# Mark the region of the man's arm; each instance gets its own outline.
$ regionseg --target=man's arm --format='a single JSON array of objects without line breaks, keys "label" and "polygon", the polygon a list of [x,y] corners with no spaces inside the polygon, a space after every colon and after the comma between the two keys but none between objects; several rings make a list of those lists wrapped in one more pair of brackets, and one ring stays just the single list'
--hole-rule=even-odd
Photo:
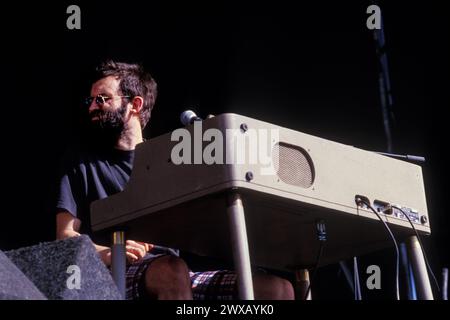
[{"label": "man's arm", "polygon": [[[76,237],[81,235],[79,232],[81,224],[81,221],[68,212],[63,210],[56,215],[56,239],[60,240],[72,237]],[[111,264],[111,251],[109,247],[94,244],[95,248],[97,252],[100,256],[102,261],[108,266]]]},{"label": "man's arm", "polygon": [[[81,224],[81,221],[68,212],[66,211],[60,211],[56,216],[56,238],[60,240],[72,237],[76,237],[81,235],[79,232]],[[136,242],[132,240],[126,240],[126,253],[128,261],[133,262],[143,258],[147,252],[153,248],[153,245],[145,243]],[[111,265],[111,249],[108,247],[94,244],[95,248],[101,259],[105,263],[106,267]]]}]

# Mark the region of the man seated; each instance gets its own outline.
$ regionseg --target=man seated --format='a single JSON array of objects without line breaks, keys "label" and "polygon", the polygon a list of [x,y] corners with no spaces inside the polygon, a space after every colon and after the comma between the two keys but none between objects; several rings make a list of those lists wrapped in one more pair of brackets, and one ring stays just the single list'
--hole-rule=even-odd
[{"label": "man seated", "polygon": [[[91,88],[90,97],[86,99],[86,113],[89,118],[89,143],[72,149],[65,155],[56,206],[57,210],[57,239],[63,239],[84,234],[92,235],[90,224],[90,202],[101,199],[123,190],[129,179],[132,170],[135,146],[143,141],[142,131],[148,122],[157,96],[157,85],[153,78],[138,65],[109,61],[99,65]],[[134,240],[126,240],[127,271],[126,275],[127,299],[195,299],[218,300],[237,299],[236,275],[233,271],[223,270],[200,272],[192,272],[176,250],[153,245]],[[291,282],[266,273],[262,274],[256,273],[253,278],[255,299],[294,299],[294,293]],[[96,249],[102,260],[108,267],[111,263],[111,248],[96,244]]]}]

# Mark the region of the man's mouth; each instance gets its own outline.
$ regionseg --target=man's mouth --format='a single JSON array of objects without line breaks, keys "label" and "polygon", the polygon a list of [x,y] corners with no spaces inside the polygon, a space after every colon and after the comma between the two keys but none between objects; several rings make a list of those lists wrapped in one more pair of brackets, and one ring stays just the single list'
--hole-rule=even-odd
[{"label": "man's mouth", "polygon": [[95,120],[99,120],[100,118],[99,119],[100,114],[98,112],[94,112],[90,114],[90,119],[91,121]]}]

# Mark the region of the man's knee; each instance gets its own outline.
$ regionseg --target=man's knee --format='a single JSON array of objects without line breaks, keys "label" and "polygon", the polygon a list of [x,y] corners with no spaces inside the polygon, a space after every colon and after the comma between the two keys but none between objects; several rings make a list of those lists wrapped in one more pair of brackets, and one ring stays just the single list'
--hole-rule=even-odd
[{"label": "man's knee", "polygon": [[263,274],[255,275],[253,282],[254,282],[255,299],[260,300],[294,300],[294,288],[290,282],[282,278],[273,275]]},{"label": "man's knee", "polygon": [[280,297],[279,295],[280,300],[294,300],[295,298],[295,293],[294,288],[290,281],[287,280],[282,278],[278,278],[279,280],[279,284],[278,282]]},{"label": "man's knee", "polygon": [[148,293],[154,296],[166,298],[181,299],[191,299],[191,286],[189,274],[189,269],[185,262],[180,258],[173,256],[164,256],[157,259],[151,263],[146,272],[145,278],[146,288]]},{"label": "man's knee", "polygon": [[189,269],[185,262],[180,258],[173,256],[165,256],[160,258],[159,258],[152,262],[147,270],[148,275],[153,278],[159,278],[158,280],[162,281],[166,280],[172,282],[173,280],[180,279],[184,280],[189,279]]}]

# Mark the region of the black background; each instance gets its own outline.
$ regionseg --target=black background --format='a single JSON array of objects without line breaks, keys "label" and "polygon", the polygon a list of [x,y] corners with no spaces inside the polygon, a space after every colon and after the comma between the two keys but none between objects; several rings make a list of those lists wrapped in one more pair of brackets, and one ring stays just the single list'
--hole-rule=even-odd
[{"label": "black background", "polygon": [[[81,98],[89,94],[88,72],[101,60],[106,58],[143,63],[159,83],[159,95],[150,124],[145,131],[146,138],[151,138],[179,127],[179,112],[192,107],[201,115],[234,112],[328,139],[370,150],[386,151],[379,100],[377,60],[372,32],[366,28],[368,1],[317,1],[313,4],[300,2],[173,1],[109,1],[41,2],[31,4],[16,2],[2,8],[2,76],[4,83],[2,95],[3,188],[0,227],[0,248],[6,250],[52,240],[54,236],[54,217],[51,210],[58,160],[68,143],[79,134],[78,123]],[[394,102],[393,140],[395,153],[424,155],[428,160],[423,168],[428,206],[433,235],[424,241],[434,269],[439,277],[442,266],[448,266],[449,223],[447,204],[447,118],[449,82],[448,17],[442,0],[414,3],[403,1],[381,1]],[[335,297],[342,283],[330,285],[335,273],[332,266],[323,270],[323,277],[318,280],[324,298]],[[66,9],[72,3],[81,7],[81,30],[68,30]],[[393,259],[392,249],[366,257],[362,264],[389,264]],[[392,274],[383,278],[384,291],[380,294],[367,293],[374,298],[392,297]],[[343,288],[341,298],[350,296]]]}]

